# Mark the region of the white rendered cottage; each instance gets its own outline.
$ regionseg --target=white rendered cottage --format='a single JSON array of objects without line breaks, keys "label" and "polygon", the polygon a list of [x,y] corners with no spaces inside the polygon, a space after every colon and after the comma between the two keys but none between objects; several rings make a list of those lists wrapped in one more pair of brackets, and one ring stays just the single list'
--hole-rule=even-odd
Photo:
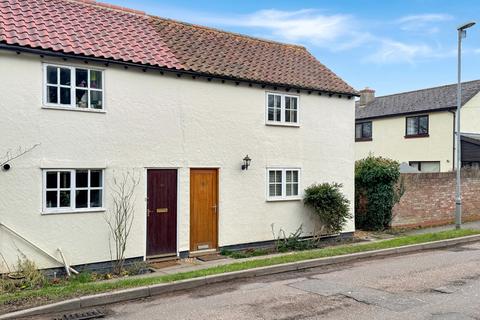
[{"label": "white rendered cottage", "polygon": [[[318,182],[338,182],[343,184],[343,191],[353,204],[354,194],[354,90],[300,46],[283,44],[151,16],[141,12],[91,2],[60,0],[8,0],[0,2],[0,157],[9,150],[39,145],[0,170],[0,272],[6,272],[23,254],[43,268],[61,267],[60,247],[68,262],[73,266],[106,262],[112,259],[109,248],[110,237],[104,215],[112,209],[112,180],[128,172],[139,178],[135,192],[135,215],[126,254],[128,258],[179,256],[226,247],[247,245],[272,240],[271,226],[292,233],[302,224],[306,235],[314,229],[313,217],[301,201],[304,188]],[[241,170],[246,154],[252,159],[248,170]],[[354,231],[353,218],[342,231],[347,234]]]}]

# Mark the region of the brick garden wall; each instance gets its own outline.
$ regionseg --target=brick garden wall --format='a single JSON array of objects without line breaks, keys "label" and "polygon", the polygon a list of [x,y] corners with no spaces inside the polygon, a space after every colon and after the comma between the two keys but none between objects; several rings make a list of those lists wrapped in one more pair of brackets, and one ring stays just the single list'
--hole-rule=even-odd
[{"label": "brick garden wall", "polygon": [[[405,188],[405,192],[399,203],[396,204],[393,210],[393,216],[392,227],[411,227],[440,225],[450,223],[454,221],[455,204],[455,172],[447,172],[445,173],[414,173],[402,174]],[[462,221],[480,220],[480,170],[469,170],[462,172],[462,194],[463,203]]]}]

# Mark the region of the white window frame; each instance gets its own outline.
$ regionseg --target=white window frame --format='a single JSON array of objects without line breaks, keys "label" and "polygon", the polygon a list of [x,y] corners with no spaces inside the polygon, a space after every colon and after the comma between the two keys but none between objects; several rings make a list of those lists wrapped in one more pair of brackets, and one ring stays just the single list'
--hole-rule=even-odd
[{"label": "white window frame", "polygon": [[[105,211],[105,170],[102,168],[79,168],[77,169],[43,169],[42,190],[42,214],[72,213],[91,212]],[[52,189],[47,189],[47,172],[70,172],[70,207],[59,207],[51,208],[47,207],[46,195],[48,190],[54,190]],[[90,207],[90,190],[101,190],[101,196],[102,206],[100,207],[76,208],[75,197],[76,190],[88,190],[88,195],[87,202]],[[88,178],[88,183],[87,187],[76,188],[76,171],[89,171]],[[102,173],[101,187],[90,187],[90,171],[101,171]],[[61,190],[58,179],[57,182],[57,186],[56,190]]]},{"label": "white window frame", "polygon": [[[266,92],[265,99],[265,117],[266,125],[285,126],[300,127],[300,95],[294,95],[275,92]],[[280,117],[281,117],[280,121],[268,120],[268,97],[271,95],[275,95],[280,96],[281,100],[281,112]],[[286,105],[285,100],[286,97],[295,98],[297,99],[297,111],[296,109],[297,117],[297,122],[286,122],[285,119]]]},{"label": "white window frame", "polygon": [[[56,109],[80,111],[105,113],[105,74],[104,69],[88,67],[67,65],[48,63],[43,63],[43,107]],[[47,82],[47,67],[61,68],[70,70],[70,86],[60,84],[60,71],[57,72],[58,84],[53,86],[59,87],[70,87],[70,104],[60,104],[60,89],[58,89],[58,103],[48,103],[48,93],[47,88],[49,85]],[[90,88],[90,71],[97,71],[102,73],[102,89]],[[87,104],[87,108],[81,108],[76,106],[76,89],[86,90],[88,95]],[[87,77],[87,87],[76,87],[76,70],[81,69],[88,70]],[[102,92],[102,109],[95,109],[91,107],[90,94],[93,91],[97,91]]]},{"label": "white window frame", "polygon": [[[267,201],[282,201],[297,200],[301,200],[302,198],[301,175],[302,175],[301,168],[297,167],[267,167],[266,172],[266,197]],[[270,196],[269,192],[269,188],[270,184],[269,175],[270,171],[282,171],[282,192],[281,196]],[[286,171],[298,171],[298,195],[294,195],[288,196],[286,194]]]}]

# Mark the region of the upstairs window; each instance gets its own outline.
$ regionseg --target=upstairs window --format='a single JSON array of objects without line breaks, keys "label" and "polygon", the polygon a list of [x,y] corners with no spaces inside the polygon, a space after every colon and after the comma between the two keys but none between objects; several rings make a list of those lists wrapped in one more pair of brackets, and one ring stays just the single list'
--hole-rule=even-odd
[{"label": "upstairs window", "polygon": [[286,125],[298,125],[299,121],[299,102],[298,104],[299,97],[290,95],[271,93],[267,93],[266,120],[267,124]]},{"label": "upstairs window", "polygon": [[300,169],[292,169],[276,168],[272,168],[267,170],[267,183],[268,187],[267,194],[267,200],[280,200],[299,199],[300,181]]},{"label": "upstairs window", "polygon": [[44,183],[43,187],[44,193],[43,199],[44,199],[43,211],[46,213],[51,213],[70,212],[101,209],[103,205],[103,170],[95,170],[80,169],[76,170],[44,170]]},{"label": "upstairs window", "polygon": [[372,140],[372,122],[364,122],[360,123],[356,123],[355,128],[355,140],[358,141],[368,141]]},{"label": "upstairs window", "polygon": [[75,108],[90,110],[102,110],[104,105],[103,90],[103,71],[92,69],[63,66],[49,65],[45,65],[44,70],[44,102],[45,106]]},{"label": "upstairs window", "polygon": [[405,137],[427,137],[429,134],[429,120],[428,115],[420,115],[422,116],[418,116],[406,117],[406,133]]}]

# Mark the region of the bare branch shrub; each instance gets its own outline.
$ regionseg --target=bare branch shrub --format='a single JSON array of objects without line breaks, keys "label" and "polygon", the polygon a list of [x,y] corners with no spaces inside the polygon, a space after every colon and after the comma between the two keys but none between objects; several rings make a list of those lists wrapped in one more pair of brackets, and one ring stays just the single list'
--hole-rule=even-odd
[{"label": "bare branch shrub", "polygon": [[[113,272],[118,275],[122,274],[124,270],[125,258],[125,253],[134,218],[135,190],[139,183],[139,178],[132,172],[128,171],[119,177],[114,176],[110,190],[112,197],[112,202],[113,208],[106,211],[105,219],[109,228],[110,232],[111,241],[109,241],[110,253],[114,254],[113,265]],[[112,253],[112,242],[114,246]]]}]

